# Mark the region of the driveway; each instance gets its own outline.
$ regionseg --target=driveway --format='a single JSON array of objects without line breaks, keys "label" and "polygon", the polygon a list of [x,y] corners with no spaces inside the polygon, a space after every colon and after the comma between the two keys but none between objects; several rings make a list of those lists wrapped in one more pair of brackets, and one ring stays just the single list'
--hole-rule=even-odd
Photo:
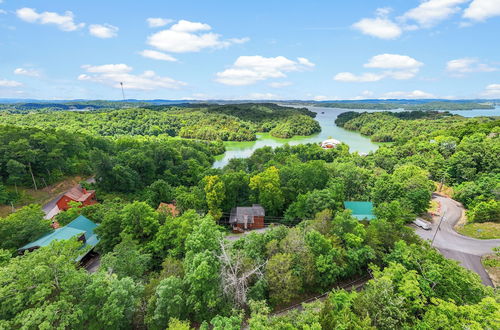
[{"label": "driveway", "polygon": [[[484,240],[476,239],[464,236],[456,232],[453,228],[460,219],[464,210],[461,204],[449,198],[434,194],[432,199],[438,201],[441,205],[441,213],[444,217],[433,244],[446,258],[453,259],[459,262],[462,266],[471,270],[479,274],[482,280],[485,285],[494,286],[481,263],[481,256],[492,252],[492,248],[500,246],[500,239]],[[421,238],[431,241],[437,229],[439,223],[439,219],[432,224],[432,230],[425,230],[419,227],[416,228],[416,232]]]}]

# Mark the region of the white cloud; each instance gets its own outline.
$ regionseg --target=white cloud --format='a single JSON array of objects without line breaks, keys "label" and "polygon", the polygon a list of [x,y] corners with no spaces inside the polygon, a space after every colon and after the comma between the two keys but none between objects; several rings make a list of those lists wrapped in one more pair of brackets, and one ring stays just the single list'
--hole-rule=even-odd
[{"label": "white cloud", "polygon": [[19,75],[29,76],[34,77],[39,77],[40,75],[39,71],[34,69],[18,68],[17,67],[14,71],[14,74]]},{"label": "white cloud", "polygon": [[273,82],[269,83],[269,86],[275,88],[279,88],[286,87],[292,85],[292,83],[287,81],[283,81],[285,82]]},{"label": "white cloud", "polygon": [[194,52],[198,52],[205,48],[224,48],[236,43],[242,43],[248,41],[248,38],[222,40],[220,35],[212,32],[209,32],[211,29],[210,25],[197,22],[192,22],[185,20],[180,20],[168,29],[157,32],[148,37],[147,43],[156,48],[163,51],[177,53]]},{"label": "white cloud", "polygon": [[160,18],[147,18],[146,20],[148,24],[148,26],[152,28],[164,26],[173,22],[174,21],[170,19]]},{"label": "white cloud", "polygon": [[467,9],[466,8],[463,14],[463,17],[469,19],[476,21],[483,21],[491,17],[500,16],[500,0],[473,0]]},{"label": "white cloud", "polygon": [[379,81],[385,78],[390,78],[400,80],[411,79],[418,73],[419,69],[423,64],[411,57],[405,55],[391,54],[381,54],[372,57],[363,67],[374,69],[382,69],[385,70],[377,73],[365,73],[357,75],[350,72],[342,72],[335,75],[333,79],[337,81],[346,82],[374,82]]},{"label": "white cloud", "polygon": [[374,82],[379,81],[385,77],[383,74],[365,73],[360,75],[356,75],[352,73],[348,72],[343,72],[336,74],[333,79],[337,81],[344,82]]},{"label": "white cloud", "polygon": [[286,72],[299,71],[307,69],[315,65],[305,58],[298,58],[296,62],[283,56],[271,57],[257,56],[240,56],[230,68],[216,74],[217,76],[216,81],[223,84],[237,86],[249,85],[260,81],[272,78],[282,78],[286,77]]},{"label": "white cloud", "polygon": [[378,8],[376,11],[376,18],[364,18],[357,22],[351,26],[364,34],[383,39],[394,39],[398,37],[402,34],[402,29],[395,23],[386,16],[393,10],[390,8]]},{"label": "white cloud", "polygon": [[364,34],[383,39],[394,39],[398,37],[402,34],[402,29],[395,23],[389,19],[385,18],[378,17],[376,18],[365,18],[355,23],[352,27],[360,31]]},{"label": "white cloud", "polygon": [[7,11],[3,10],[4,9],[0,9],[0,14],[7,14]]},{"label": "white cloud", "polygon": [[422,2],[419,6],[408,11],[402,16],[402,20],[412,20],[417,22],[420,27],[427,28],[431,27],[448,18],[461,10],[460,5],[470,1],[471,0],[428,0]]},{"label": "white cloud", "polygon": [[364,64],[364,67],[370,68],[393,69],[413,69],[418,68],[424,64],[409,56],[404,55],[392,54],[381,54],[372,57],[368,63]]},{"label": "white cloud", "polygon": [[81,74],[78,78],[78,80],[96,82],[114,87],[115,88],[121,88],[120,83],[123,82],[123,88],[127,89],[144,90],[151,90],[167,88],[168,89],[177,89],[188,84],[171,78],[158,76],[154,71],[149,70],[137,75],[130,73],[133,69],[133,68],[125,64],[107,64],[98,66],[87,65],[81,66],[88,74]]},{"label": "white cloud", "polygon": [[16,81],[1,79],[0,77],[0,87],[18,87],[22,85],[22,83]]},{"label": "white cloud", "polygon": [[500,98],[500,84],[491,84],[487,86],[485,90],[482,94],[484,97],[493,98]]},{"label": "white cloud", "polygon": [[165,53],[153,50],[144,50],[139,53],[139,54],[144,57],[153,59],[158,60],[169,61],[173,62],[178,60],[177,59],[170,55],[166,54]]},{"label": "white cloud", "polygon": [[453,60],[447,62],[446,68],[448,72],[452,73],[452,74],[460,76],[467,73],[480,72],[491,72],[499,70],[484,63],[481,63],[478,59],[472,58],[462,58]]},{"label": "white cloud", "polygon": [[108,24],[93,24],[89,26],[89,30],[90,34],[96,37],[101,38],[111,38],[116,37],[119,29],[118,27]]},{"label": "white cloud", "polygon": [[401,98],[408,99],[422,99],[435,98],[434,94],[429,93],[419,90],[413,90],[415,91],[408,92],[404,92],[400,91],[390,92],[383,94],[382,98],[385,99],[392,99],[396,98],[401,99]]},{"label": "white cloud", "polygon": [[38,13],[35,9],[29,8],[21,8],[16,11],[17,16],[22,20],[31,23],[45,24],[49,24],[56,25],[60,30],[65,31],[74,31],[84,27],[85,23],[78,23],[78,24],[74,22],[74,16],[71,11],[67,11],[62,15],[58,14],[54,12],[44,12]]},{"label": "white cloud", "polygon": [[322,101],[329,100],[329,98],[327,96],[323,95],[317,95],[313,97],[313,100],[316,101]]}]

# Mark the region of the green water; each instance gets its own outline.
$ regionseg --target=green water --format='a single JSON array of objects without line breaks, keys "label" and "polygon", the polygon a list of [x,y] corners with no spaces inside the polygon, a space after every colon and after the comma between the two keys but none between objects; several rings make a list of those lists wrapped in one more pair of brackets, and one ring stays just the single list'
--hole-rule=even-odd
[{"label": "green water", "polygon": [[[355,132],[346,130],[335,125],[335,120],[339,114],[349,111],[364,112],[377,112],[385,110],[361,110],[343,109],[319,107],[306,107],[317,114],[316,119],[321,126],[322,130],[320,133],[309,136],[299,136],[289,139],[283,139],[272,137],[267,133],[257,134],[257,141],[243,142],[225,142],[226,152],[222,155],[217,156],[213,168],[220,168],[224,166],[233,158],[247,158],[257,149],[265,146],[276,147],[286,144],[293,145],[311,143],[319,143],[331,137],[347,144],[350,148],[350,152],[361,152],[368,153],[377,149],[381,144],[371,142],[369,138]],[[494,109],[456,111],[449,111],[453,114],[457,114],[466,117],[491,116],[500,116],[500,106]],[[403,110],[391,110],[395,113]]]},{"label": "green water", "polygon": [[[276,138],[267,133],[258,133],[256,141],[238,142],[225,142],[226,152],[222,155],[217,156],[213,168],[220,168],[224,166],[233,158],[246,158],[252,155],[255,150],[265,146],[276,147],[286,144],[293,145],[322,142],[330,137],[345,143],[349,146],[351,152],[361,152],[368,153],[376,150],[379,146],[375,143],[371,142],[369,138],[355,132],[346,130],[335,125],[335,120],[340,113],[353,110],[318,107],[307,107],[318,114],[315,119],[321,124],[322,132],[309,136],[298,136],[288,139]],[[367,110],[358,110],[362,112]]]}]

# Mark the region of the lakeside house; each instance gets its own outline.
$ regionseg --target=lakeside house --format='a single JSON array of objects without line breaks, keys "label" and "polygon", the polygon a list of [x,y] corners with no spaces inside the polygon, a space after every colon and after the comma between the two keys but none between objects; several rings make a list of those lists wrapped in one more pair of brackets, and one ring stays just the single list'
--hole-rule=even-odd
[{"label": "lakeside house", "polygon": [[330,138],[321,143],[321,147],[324,149],[331,149],[335,148],[342,143],[336,139]]},{"label": "lakeside house", "polygon": [[369,221],[375,218],[375,216],[373,212],[373,204],[372,202],[364,201],[345,201],[344,204],[345,209],[348,209],[352,211],[352,216],[356,218],[361,221],[362,220],[367,220]]},{"label": "lakeside house", "polygon": [[264,228],[264,224],[265,212],[264,208],[258,204],[254,204],[250,207],[237,207],[232,209],[231,212],[229,222],[232,227],[234,231],[250,230],[255,229]]},{"label": "lakeside house", "polygon": [[22,254],[27,251],[30,252],[39,248],[47,246],[52,242],[56,240],[67,240],[75,237],[84,244],[81,248],[90,248],[85,250],[86,252],[79,256],[76,261],[81,261],[95,246],[100,240],[94,232],[94,230],[98,225],[84,216],[80,215],[75,220],[71,221],[68,225],[58,228],[53,231],[30,243],[29,243],[18,249],[18,253]]}]

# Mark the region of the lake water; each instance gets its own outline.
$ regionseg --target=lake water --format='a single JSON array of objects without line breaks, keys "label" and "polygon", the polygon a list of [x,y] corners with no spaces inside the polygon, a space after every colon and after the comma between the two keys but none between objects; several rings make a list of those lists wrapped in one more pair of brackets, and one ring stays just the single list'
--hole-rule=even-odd
[{"label": "lake water", "polygon": [[[214,168],[223,168],[232,158],[245,158],[250,157],[255,150],[267,146],[274,147],[281,146],[285,144],[293,145],[311,143],[319,143],[331,137],[345,143],[349,146],[351,152],[359,152],[368,153],[377,149],[382,144],[372,142],[369,137],[363,136],[357,132],[349,131],[335,125],[335,120],[339,114],[349,111],[364,112],[379,112],[385,110],[358,110],[319,107],[307,107],[308,109],[317,113],[316,119],[320,124],[322,132],[309,136],[298,136],[288,139],[276,138],[267,133],[263,133],[257,134],[257,140],[244,142],[224,142],[227,151],[222,155],[216,156],[216,160],[213,165]],[[500,106],[495,109],[487,110],[479,110],[451,111],[451,113],[461,115],[465,117],[488,116],[500,116]],[[403,110],[392,110],[394,112]]]}]

